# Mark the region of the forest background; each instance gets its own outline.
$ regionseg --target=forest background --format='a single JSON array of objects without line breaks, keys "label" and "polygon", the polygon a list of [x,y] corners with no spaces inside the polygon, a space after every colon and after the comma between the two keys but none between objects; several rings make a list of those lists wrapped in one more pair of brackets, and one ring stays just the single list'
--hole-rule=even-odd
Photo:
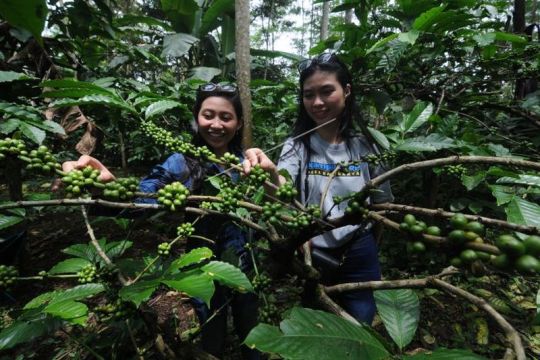
[{"label": "forest background", "polygon": [[[214,280],[238,290],[265,293],[261,322],[245,343],[282,358],[415,358],[419,359],[538,358],[540,354],[540,245],[534,235],[540,235],[540,98],[538,90],[540,49],[537,1],[424,0],[268,1],[253,3],[232,0],[90,1],[27,0],[23,6],[15,0],[4,0],[0,6],[0,150],[2,191],[0,209],[1,252],[0,283],[3,287],[0,345],[9,358],[113,358],[118,356],[208,358],[196,348],[198,329],[185,296],[171,296],[180,293],[210,299]],[[369,218],[386,226],[380,253],[385,281],[366,285],[377,290],[379,314],[374,330],[353,323],[326,295],[346,289],[321,287],[309,271],[299,265],[284,271],[283,259],[305,240],[290,224],[295,217],[306,217],[305,234],[312,235],[325,228],[314,213],[282,205],[275,221],[263,217],[265,202],[257,184],[250,184],[244,198],[216,178],[212,182],[218,196],[201,199],[191,196],[189,212],[221,212],[265,234],[253,253],[260,267],[247,277],[230,265],[212,259],[208,249],[182,254],[189,227],[170,232],[170,215],[157,215],[140,223],[123,218],[88,217],[79,206],[101,202],[104,206],[129,207],[130,179],[109,190],[121,191],[121,199],[96,192],[82,185],[70,200],[48,191],[52,179],[62,175],[56,164],[90,153],[122,175],[140,177],[152,165],[189,142],[195,89],[207,81],[238,81],[248,115],[244,141],[264,149],[279,148],[296,116],[298,94],[296,64],[303,58],[334,51],[350,66],[359,96],[359,106],[382,153],[377,157],[364,160],[387,165],[397,204],[364,207],[365,193],[350,195],[359,205],[343,221],[349,223]],[[275,50],[282,32],[289,32],[295,50],[287,52]],[[302,308],[300,298],[314,297],[326,313]],[[229,356],[234,359],[238,340],[233,339]],[[208,158],[204,151],[189,149],[199,156]],[[233,193],[234,205],[222,201]],[[425,222],[440,229],[430,231]],[[80,192],[94,197],[77,198]],[[511,246],[500,238],[511,237]]]}]

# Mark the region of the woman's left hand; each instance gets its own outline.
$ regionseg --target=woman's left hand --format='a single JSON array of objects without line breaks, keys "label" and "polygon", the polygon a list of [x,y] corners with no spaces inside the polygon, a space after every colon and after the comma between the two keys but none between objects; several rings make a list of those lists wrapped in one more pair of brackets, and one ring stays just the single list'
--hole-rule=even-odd
[{"label": "woman's left hand", "polygon": [[272,162],[262,149],[256,148],[250,148],[245,151],[245,159],[243,163],[244,174],[249,174],[251,170],[254,166],[259,165],[260,167],[271,175],[272,182],[277,185],[281,185],[281,178],[278,173],[276,165]]}]

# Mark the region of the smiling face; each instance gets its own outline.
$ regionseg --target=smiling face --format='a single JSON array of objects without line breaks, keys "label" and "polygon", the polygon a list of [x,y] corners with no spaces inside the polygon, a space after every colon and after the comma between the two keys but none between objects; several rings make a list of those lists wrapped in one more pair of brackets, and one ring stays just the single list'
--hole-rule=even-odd
[{"label": "smiling face", "polygon": [[201,107],[197,116],[198,132],[211,149],[216,155],[221,156],[228,151],[229,144],[234,137],[236,133],[242,126],[242,122],[238,118],[232,103],[226,98],[218,96],[212,96],[207,98],[202,102]]},{"label": "smiling face", "polygon": [[[339,116],[345,108],[345,102],[346,98],[350,93],[350,86],[349,84],[344,88],[339,82],[335,73],[320,70],[318,70],[306,79],[303,85],[302,98],[303,104],[306,111],[317,126]],[[339,125],[336,121],[333,126]]]}]

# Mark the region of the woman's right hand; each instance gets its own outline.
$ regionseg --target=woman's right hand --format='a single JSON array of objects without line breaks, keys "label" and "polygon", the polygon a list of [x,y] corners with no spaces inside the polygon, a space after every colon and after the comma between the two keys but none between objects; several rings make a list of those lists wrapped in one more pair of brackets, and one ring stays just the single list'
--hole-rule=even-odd
[{"label": "woman's right hand", "polygon": [[[88,166],[89,166],[100,171],[100,175],[98,176],[98,180],[105,183],[113,181],[117,178],[110,172],[106,166],[102,164],[99,160],[88,155],[82,155],[78,160],[74,161],[67,161],[62,164],[62,170],[67,173],[75,169],[83,169]],[[52,187],[52,191],[55,191],[59,189],[61,185],[61,181],[58,180],[53,183]]]}]

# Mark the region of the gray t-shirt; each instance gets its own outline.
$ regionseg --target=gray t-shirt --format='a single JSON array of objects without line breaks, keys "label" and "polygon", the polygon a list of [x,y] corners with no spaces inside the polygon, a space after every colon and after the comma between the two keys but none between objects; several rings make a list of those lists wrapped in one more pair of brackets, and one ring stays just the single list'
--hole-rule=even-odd
[{"label": "gray t-shirt", "polygon": [[[373,149],[363,136],[357,136],[349,140],[348,143],[330,144],[320,137],[315,131],[310,137],[310,152],[304,151],[305,147],[301,141],[294,141],[290,138],[286,141],[282,150],[278,164],[278,168],[287,170],[300,192],[300,199],[306,205],[314,204],[320,206],[321,198],[327,187],[326,195],[322,202],[322,215],[329,219],[341,217],[347,206],[347,200],[336,205],[332,199],[336,196],[345,196],[351,193],[360,191],[370,179],[384,172],[383,168],[379,166],[373,170],[374,174],[370,174],[370,169],[367,163],[349,164],[345,170],[340,163],[348,163],[368,154],[373,153]],[[335,248],[343,245],[351,239],[355,231],[359,229],[359,225],[349,225],[332,230],[313,238],[311,243],[315,246],[325,248]],[[370,200],[376,203],[389,202],[393,201],[390,185],[387,181],[379,187],[380,191],[373,194]],[[336,172],[333,178],[331,176],[332,172]],[[331,179],[330,185],[327,183]]]}]

